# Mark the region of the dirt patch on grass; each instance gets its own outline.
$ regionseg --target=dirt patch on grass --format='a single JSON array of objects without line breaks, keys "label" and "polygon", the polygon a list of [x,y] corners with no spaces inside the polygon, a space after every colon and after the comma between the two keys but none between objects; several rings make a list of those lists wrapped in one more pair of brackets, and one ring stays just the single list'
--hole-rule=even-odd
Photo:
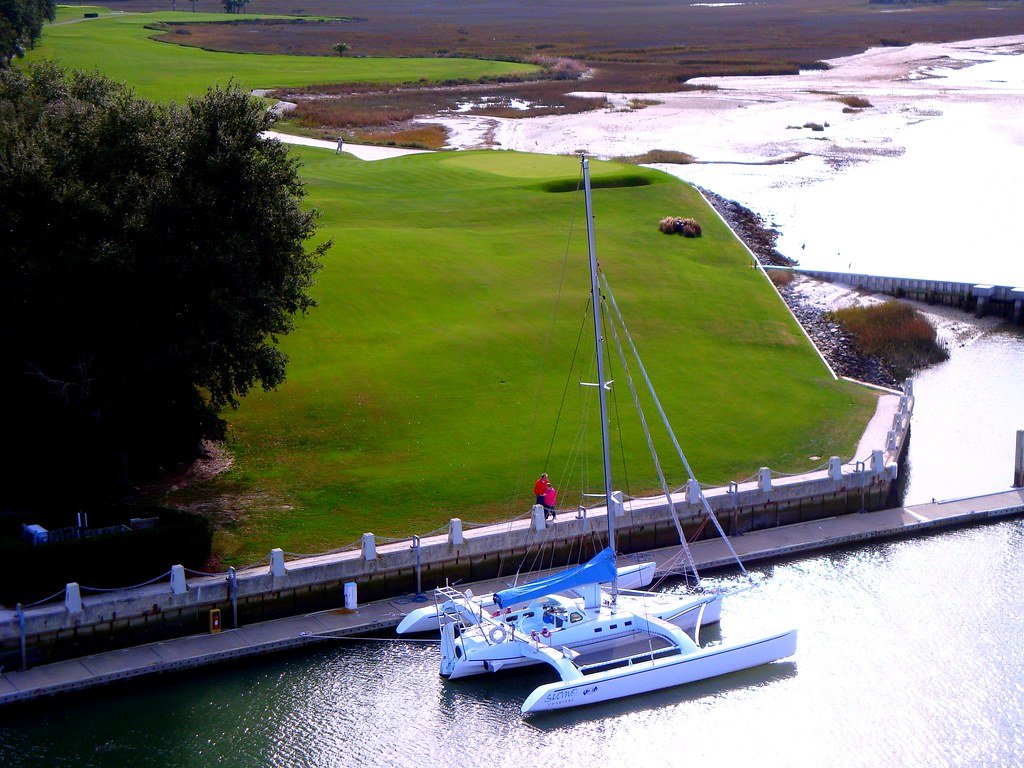
[{"label": "dirt patch on grass", "polygon": [[180,491],[195,485],[208,482],[231,468],[234,462],[234,458],[224,443],[205,440],[201,443],[199,456],[188,466],[166,475],[158,480],[140,487],[138,492],[145,496],[157,497]]}]

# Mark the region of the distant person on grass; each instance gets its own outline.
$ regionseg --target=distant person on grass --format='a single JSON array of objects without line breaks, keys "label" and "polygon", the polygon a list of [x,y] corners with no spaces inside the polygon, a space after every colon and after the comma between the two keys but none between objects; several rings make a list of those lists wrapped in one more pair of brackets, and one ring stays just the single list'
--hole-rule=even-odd
[{"label": "distant person on grass", "polygon": [[341,153],[343,150],[344,141],[343,137],[339,136],[337,140],[336,153]]}]

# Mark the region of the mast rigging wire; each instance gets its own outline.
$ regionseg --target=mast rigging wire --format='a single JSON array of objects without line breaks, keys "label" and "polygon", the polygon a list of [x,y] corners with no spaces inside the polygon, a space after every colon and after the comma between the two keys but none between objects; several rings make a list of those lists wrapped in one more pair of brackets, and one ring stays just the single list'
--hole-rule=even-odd
[{"label": "mast rigging wire", "polygon": [[[695,476],[670,424],[655,391],[630,334],[625,326],[622,316],[609,285],[606,276],[601,272],[604,288],[611,306],[614,310],[623,328],[624,333],[656,407],[676,449],[682,463],[690,480],[696,481]],[[753,581],[720,524],[698,483],[697,488],[700,502],[706,513],[711,520],[728,549],[744,576]]]}]

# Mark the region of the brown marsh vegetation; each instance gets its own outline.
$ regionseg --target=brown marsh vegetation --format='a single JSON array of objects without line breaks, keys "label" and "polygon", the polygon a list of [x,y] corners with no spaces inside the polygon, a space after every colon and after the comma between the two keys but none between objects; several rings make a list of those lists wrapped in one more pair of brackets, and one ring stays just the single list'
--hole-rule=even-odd
[{"label": "brown marsh vegetation", "polygon": [[[526,60],[539,56],[576,60],[592,70],[584,85],[570,80],[492,85],[504,98],[491,91],[486,114],[520,116],[591,109],[602,105],[568,97],[573,90],[643,93],[679,90],[693,77],[716,75],[785,74],[820,65],[820,60],[858,53],[872,46],[955,40],[1024,33],[1024,4],[1018,0],[954,0],[950,2],[901,4],[899,14],[888,5],[858,0],[768,0],[726,7],[653,0],[640,5],[629,3],[594,3],[589,0],[449,0],[441,5],[404,0],[381,3],[368,0],[251,0],[248,12],[336,17],[330,20],[256,22],[242,18],[238,22],[189,25],[187,35],[173,35],[174,42],[220,50],[333,56],[332,46],[340,41],[350,46],[350,56],[457,56]],[[403,124],[400,115],[429,113],[430,101],[452,102],[436,94],[425,99],[407,88],[389,92],[385,109],[378,99],[351,99],[342,107],[304,105],[299,118],[308,129],[319,120],[325,129],[357,123],[368,129]],[[111,0],[106,4],[117,10],[167,10],[170,0]],[[196,0],[199,12],[221,10],[213,0]],[[536,105],[525,111],[507,107],[513,99]]]},{"label": "brown marsh vegetation", "polygon": [[902,380],[917,370],[949,358],[948,351],[938,343],[935,329],[921,313],[909,305],[896,301],[887,301],[880,304],[836,310],[826,315],[827,320],[838,323],[853,335],[858,350],[866,356],[879,359],[889,367],[897,380]]}]

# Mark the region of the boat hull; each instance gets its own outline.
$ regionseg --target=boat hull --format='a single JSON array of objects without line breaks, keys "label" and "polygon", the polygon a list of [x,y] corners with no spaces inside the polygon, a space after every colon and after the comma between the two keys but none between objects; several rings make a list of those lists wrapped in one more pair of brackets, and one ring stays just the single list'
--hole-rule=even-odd
[{"label": "boat hull", "polygon": [[[516,643],[485,643],[475,634],[472,641],[467,637],[461,643],[461,654],[455,654],[455,640],[451,652],[442,654],[441,675],[449,679],[454,679],[507,670],[544,663],[542,659],[523,655]],[[636,637],[646,636],[646,632],[634,623],[630,628],[626,623],[631,614],[627,612],[620,618],[612,615],[599,622],[589,622],[552,633],[549,639],[537,641],[557,648],[565,646],[580,654],[592,654],[611,649]],[[707,600],[702,614],[692,607],[674,616],[671,610],[648,610],[650,614],[685,631],[692,630],[701,616],[702,626],[720,621],[722,596]],[[644,615],[643,599],[639,599],[634,613]],[[601,626],[599,637],[594,630]]]},{"label": "boat hull", "polygon": [[644,661],[602,672],[586,675],[581,679],[553,683],[538,687],[521,706],[524,714],[578,707],[677,686],[746,669],[792,656],[796,650],[797,633],[795,629],[740,644],[716,646],[693,653],[650,661]]}]

